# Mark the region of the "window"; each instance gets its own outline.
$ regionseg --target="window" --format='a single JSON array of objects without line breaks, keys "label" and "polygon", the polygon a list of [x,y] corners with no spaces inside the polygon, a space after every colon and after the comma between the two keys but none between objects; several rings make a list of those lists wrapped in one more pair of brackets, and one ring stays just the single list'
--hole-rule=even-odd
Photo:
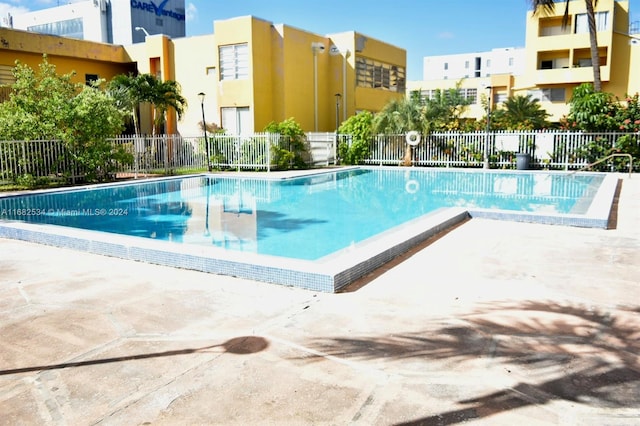
[{"label": "window", "polygon": [[[577,14],[575,20],[575,34],[585,33],[589,33],[587,14]],[[608,12],[596,12],[595,15],[596,31],[603,31],[608,29]]]},{"label": "window", "polygon": [[548,88],[529,92],[532,98],[536,99],[542,102],[565,102],[566,94],[565,88]]},{"label": "window", "polygon": [[548,89],[542,89],[543,100],[553,102],[565,102],[565,88],[552,88]]},{"label": "window", "polygon": [[401,93],[405,91],[405,68],[376,61],[361,57],[356,57],[356,74],[357,86],[362,87],[374,88]]},{"label": "window", "polygon": [[206,67],[206,75],[215,75],[215,73],[216,67],[212,66],[208,66],[210,67]]},{"label": "window", "polygon": [[229,133],[237,135],[244,135],[253,133],[254,130],[253,119],[250,113],[249,107],[221,107],[222,123],[222,128]]},{"label": "window", "polygon": [[470,62],[467,60],[464,65],[465,69],[468,69],[470,65]]},{"label": "window", "polygon": [[444,64],[444,70],[448,70],[448,64],[446,61]]},{"label": "window", "polygon": [[491,59],[487,59],[486,62],[486,67],[489,68],[491,67]]},{"label": "window", "polygon": [[553,61],[551,60],[542,60],[540,64],[540,69],[553,69]]},{"label": "window", "polygon": [[234,80],[247,79],[249,75],[248,47],[247,43],[233,45],[219,46],[220,80]]},{"label": "window", "polygon": [[27,31],[44,34],[55,35],[84,40],[83,23],[83,18],[76,18],[76,19],[47,23],[27,27]]},{"label": "window", "polygon": [[515,58],[511,57],[509,58],[508,59],[508,66],[512,67],[514,64],[514,59]]},{"label": "window", "polygon": [[91,85],[96,82],[98,81],[99,77],[97,74],[85,74],[85,84],[87,85]]}]

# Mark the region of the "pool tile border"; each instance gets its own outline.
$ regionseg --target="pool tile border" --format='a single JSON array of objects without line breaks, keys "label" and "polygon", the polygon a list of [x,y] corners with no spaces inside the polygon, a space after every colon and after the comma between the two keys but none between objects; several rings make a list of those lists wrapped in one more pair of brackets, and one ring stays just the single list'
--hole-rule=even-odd
[{"label": "pool tile border", "polygon": [[[230,251],[215,247],[180,245],[174,243],[52,225],[32,224],[10,221],[0,221],[0,237],[60,247],[78,251],[149,263],[277,284],[322,292],[336,292],[358,279],[364,276],[429,238],[473,217],[570,226],[606,228],[619,179],[614,175],[607,175],[599,188],[589,209],[585,215],[556,215],[480,209],[445,208],[409,222],[358,244],[315,261],[309,261]],[[284,179],[299,176],[290,174],[277,178]],[[325,171],[306,174],[325,173],[333,170]]]}]

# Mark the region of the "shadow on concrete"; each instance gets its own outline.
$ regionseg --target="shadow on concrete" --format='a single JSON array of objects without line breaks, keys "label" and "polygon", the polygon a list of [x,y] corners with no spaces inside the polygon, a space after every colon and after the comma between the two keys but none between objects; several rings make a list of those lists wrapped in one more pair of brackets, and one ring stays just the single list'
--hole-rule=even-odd
[{"label": "shadow on concrete", "polygon": [[39,371],[54,370],[75,367],[79,367],[111,363],[145,359],[183,355],[203,352],[215,348],[223,348],[225,353],[230,353],[240,355],[251,354],[259,352],[265,349],[269,346],[268,340],[257,336],[243,336],[230,339],[221,344],[202,347],[133,355],[73,362],[35,366],[14,369],[0,370],[0,376]]},{"label": "shadow on concrete", "polygon": [[555,400],[564,400],[596,407],[624,408],[640,406],[640,344],[638,330],[640,318],[638,307],[620,308],[613,314],[588,307],[539,302],[526,302],[518,304],[504,303],[478,309],[460,318],[463,322],[458,326],[429,329],[421,333],[396,334],[382,337],[331,338],[315,340],[309,345],[320,353],[350,359],[422,359],[429,361],[446,360],[448,366],[470,364],[470,369],[479,368],[474,362],[481,358],[491,361],[491,368],[510,375],[517,374],[518,384],[489,394],[458,401],[459,409],[417,419],[403,425],[447,425],[490,416],[497,413],[532,405],[542,405]]}]

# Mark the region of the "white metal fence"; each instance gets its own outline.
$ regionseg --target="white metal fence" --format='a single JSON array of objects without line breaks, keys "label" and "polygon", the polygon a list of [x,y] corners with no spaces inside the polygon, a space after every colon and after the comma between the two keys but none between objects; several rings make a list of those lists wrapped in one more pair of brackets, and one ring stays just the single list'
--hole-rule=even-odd
[{"label": "white metal fence", "polygon": [[[491,167],[515,167],[517,154],[528,154],[530,158],[530,166],[534,168],[568,169],[576,169],[584,166],[594,159],[588,159],[588,145],[596,143],[605,150],[613,148],[620,137],[629,136],[636,147],[640,147],[640,134],[619,132],[595,133],[551,131],[541,132],[532,131],[520,132],[506,132],[485,132],[463,133],[452,132],[431,134],[421,139],[420,143],[413,147],[410,156],[411,165],[419,166],[482,167],[486,156]],[[385,165],[396,165],[402,162],[409,146],[404,135],[380,135],[372,138],[369,146],[370,152],[368,158],[363,161],[367,164]],[[347,138],[339,143],[350,143]]]},{"label": "white metal fence", "polygon": [[[530,165],[535,168],[577,169],[589,163],[583,149],[594,142],[607,149],[615,146],[616,141],[623,135],[630,136],[637,147],[640,142],[640,133],[602,133],[559,132],[515,132],[435,133],[423,138],[411,151],[410,160],[414,166],[481,167],[487,157],[492,167],[514,167],[517,152],[531,155]],[[257,133],[246,136],[238,136],[219,134],[209,135],[207,145],[202,137],[184,137],[177,135],[122,137],[111,139],[114,144],[122,146],[133,155],[134,160],[131,165],[113,164],[116,173],[136,176],[145,174],[202,171],[208,168],[237,170],[246,169],[270,171],[274,166],[272,146],[288,148],[289,140],[276,134]],[[61,141],[38,140],[34,141],[0,141],[0,181],[11,180],[18,176],[29,175],[40,177],[75,177],[83,175],[83,171],[76,161],[75,157]],[[395,165],[402,163],[409,147],[404,135],[380,135],[370,138],[369,156],[362,161],[366,164]],[[324,166],[337,163],[336,142],[349,145],[352,139],[347,135],[340,135],[337,139],[335,133],[308,133],[306,138],[308,157],[304,159],[309,165]]]}]

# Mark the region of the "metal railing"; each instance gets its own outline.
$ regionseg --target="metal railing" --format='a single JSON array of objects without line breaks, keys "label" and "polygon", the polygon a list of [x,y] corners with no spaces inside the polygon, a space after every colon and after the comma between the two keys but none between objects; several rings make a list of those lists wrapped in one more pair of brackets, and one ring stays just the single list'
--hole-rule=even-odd
[{"label": "metal railing", "polygon": [[631,154],[623,153],[614,153],[616,154],[611,154],[585,166],[584,166],[577,170],[572,172],[572,174],[581,171],[586,170],[594,166],[602,163],[612,158],[619,157],[625,157],[629,158],[629,178],[631,178],[633,169],[633,157]]},{"label": "metal railing", "polygon": [[[635,145],[640,147],[640,134],[617,132],[594,133],[552,131],[524,131],[520,132],[502,131],[489,133],[480,131],[467,133],[451,132],[435,133],[424,136],[419,144],[411,148],[410,159],[413,166],[476,167],[483,167],[485,151],[492,168],[515,168],[517,154],[529,154],[531,167],[536,168],[569,170],[578,169],[590,163],[588,146],[595,143],[605,150],[613,149],[618,139],[623,136],[631,137]],[[405,158],[409,148],[404,135],[379,135],[371,138],[369,146],[370,156],[363,161],[367,164],[384,165],[399,165]]]},{"label": "metal railing", "polygon": [[[508,132],[436,133],[424,136],[418,145],[410,147],[404,135],[377,135],[369,139],[369,155],[363,160],[363,164],[380,165],[398,165],[409,156],[411,165],[446,167],[482,167],[485,151],[493,168],[515,168],[517,154],[531,155],[530,167],[535,168],[574,170],[593,165],[589,148],[595,144],[604,152],[614,149],[619,138],[625,136],[630,144],[640,149],[640,133],[590,133],[553,131],[549,132]],[[207,146],[203,137],[186,137],[178,135],[143,136],[124,136],[111,139],[112,143],[131,154],[133,161],[129,164],[111,163],[111,168],[120,176],[136,177],[155,174],[185,173],[206,171],[209,167],[221,170],[272,170],[277,160],[274,156],[275,148],[290,149],[289,139],[276,134],[257,133],[249,135],[212,134],[207,139]],[[61,141],[38,140],[34,141],[0,141],[0,181],[10,181],[20,176],[59,177],[72,180],[85,174],[77,156]],[[332,133],[308,133],[306,137],[306,151],[308,155],[304,160],[308,165],[325,166],[337,163],[337,144],[348,146],[353,142],[351,136]],[[639,167],[630,161],[629,170]],[[612,163],[611,170],[622,165]]]}]

